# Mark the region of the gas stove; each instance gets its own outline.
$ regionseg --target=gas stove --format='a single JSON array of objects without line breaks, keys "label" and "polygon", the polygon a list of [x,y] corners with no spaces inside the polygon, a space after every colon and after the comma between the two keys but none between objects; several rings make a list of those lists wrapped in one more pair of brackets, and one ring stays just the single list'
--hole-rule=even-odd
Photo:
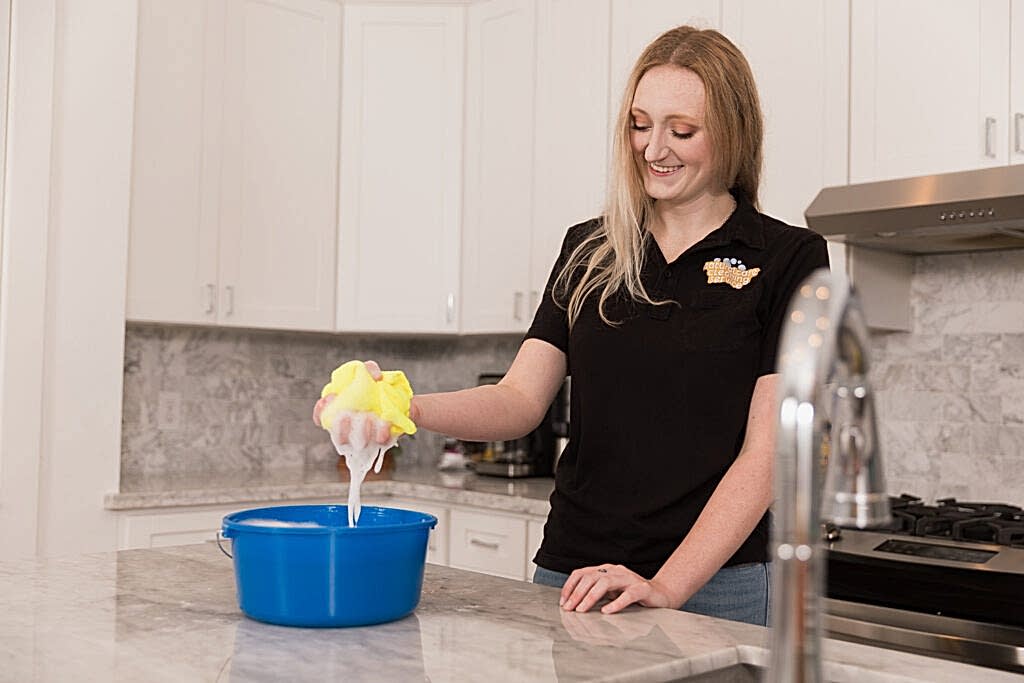
[{"label": "gas stove", "polygon": [[1024,548],[1024,510],[1016,506],[997,503],[960,502],[953,498],[938,499],[935,505],[924,505],[919,497],[904,494],[897,498],[890,497],[893,522],[882,529],[891,533],[933,538],[942,538],[958,541],[992,543],[1009,547]]},{"label": "gas stove", "polygon": [[827,534],[828,571],[825,627],[832,636],[1024,673],[1024,509],[1001,503],[960,502],[953,498],[938,499],[934,505],[925,505],[919,497],[905,494],[891,498],[892,523],[869,531],[842,528]]}]

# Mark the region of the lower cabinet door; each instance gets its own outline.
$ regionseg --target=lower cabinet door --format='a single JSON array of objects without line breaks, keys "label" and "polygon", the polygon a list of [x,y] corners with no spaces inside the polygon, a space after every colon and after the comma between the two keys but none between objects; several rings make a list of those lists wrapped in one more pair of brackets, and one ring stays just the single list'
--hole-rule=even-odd
[{"label": "lower cabinet door", "polygon": [[455,509],[450,512],[450,545],[449,550],[450,566],[520,580],[525,579],[526,543],[526,522],[525,518],[502,515],[490,512],[484,513]]}]

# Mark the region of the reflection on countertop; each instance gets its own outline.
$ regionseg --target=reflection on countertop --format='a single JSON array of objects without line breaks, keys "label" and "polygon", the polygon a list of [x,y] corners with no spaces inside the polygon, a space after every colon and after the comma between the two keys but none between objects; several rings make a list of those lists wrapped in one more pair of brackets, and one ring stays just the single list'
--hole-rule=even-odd
[{"label": "reflection on countertop", "polygon": [[[227,472],[209,471],[123,477],[118,492],[105,496],[105,508],[113,510],[122,510],[237,503],[256,501],[282,502],[314,498],[336,498],[341,505],[347,500],[348,482],[343,481],[336,466],[332,464],[320,467]],[[548,501],[554,485],[552,478],[507,479],[477,475],[469,470],[457,472],[441,471],[433,467],[405,467],[398,465],[389,479],[364,482],[361,489],[364,500],[380,497],[409,497],[426,500],[484,507],[511,512],[545,516],[550,509]]]},{"label": "reflection on countertop", "polygon": [[[161,681],[431,681],[435,683],[503,682],[668,681],[740,664],[764,667],[766,629],[667,609],[631,608],[618,615],[564,613],[557,605],[557,589],[427,564],[420,604],[411,616],[388,624],[344,629],[299,629],[259,623],[243,616],[236,605],[233,564],[211,543],[197,545],[93,554],[50,559],[0,562],[0,680],[49,682],[74,680]],[[825,674],[827,681],[924,682],[934,683],[1019,681],[1013,674],[828,639],[824,644]]]}]

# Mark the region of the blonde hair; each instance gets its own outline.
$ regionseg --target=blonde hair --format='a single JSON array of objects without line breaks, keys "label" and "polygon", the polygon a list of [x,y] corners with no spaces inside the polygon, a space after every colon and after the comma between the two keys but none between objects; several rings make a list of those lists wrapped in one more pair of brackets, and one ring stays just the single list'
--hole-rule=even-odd
[{"label": "blonde hair", "polygon": [[598,308],[601,319],[608,325],[618,325],[607,316],[607,306],[614,295],[624,289],[634,301],[660,305],[668,302],[651,300],[640,279],[650,218],[654,203],[647,193],[630,144],[631,109],[638,83],[646,72],[655,66],[672,65],[691,70],[702,79],[706,95],[704,127],[708,135],[715,169],[721,185],[757,207],[762,157],[763,122],[755,83],[749,64],[736,46],[718,31],[679,26],[663,33],[648,45],[635,64],[624,91],[613,139],[613,157],[605,209],[600,226],[573,250],[555,282],[556,301],[569,297],[566,307],[570,328],[580,316],[585,300],[600,289]]}]

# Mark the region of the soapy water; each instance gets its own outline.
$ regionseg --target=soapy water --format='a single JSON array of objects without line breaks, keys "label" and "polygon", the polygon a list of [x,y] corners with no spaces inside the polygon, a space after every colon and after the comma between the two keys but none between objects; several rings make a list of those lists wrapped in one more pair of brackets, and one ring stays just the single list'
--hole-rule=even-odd
[{"label": "soapy water", "polygon": [[236,521],[240,524],[269,527],[284,528],[320,528],[323,526],[315,522],[296,522],[273,519],[249,518]]},{"label": "soapy water", "polygon": [[[336,451],[343,457],[350,472],[350,479],[348,501],[348,526],[354,527],[358,521],[361,509],[360,487],[372,465],[375,473],[379,473],[382,467],[385,453],[396,444],[400,434],[393,434],[387,443],[381,444],[369,442],[366,434],[375,434],[378,419],[374,414],[362,411],[342,411],[331,426],[329,432]],[[347,416],[350,421],[347,443],[340,443],[339,431],[343,416]],[[368,430],[366,420],[373,420]]]}]

